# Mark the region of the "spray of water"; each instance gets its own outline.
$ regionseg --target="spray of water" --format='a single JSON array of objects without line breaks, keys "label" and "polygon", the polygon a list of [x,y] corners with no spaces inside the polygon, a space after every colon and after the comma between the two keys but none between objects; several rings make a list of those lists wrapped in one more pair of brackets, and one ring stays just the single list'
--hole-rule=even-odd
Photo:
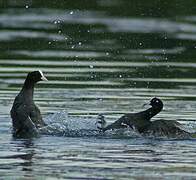
[{"label": "spray of water", "polygon": [[106,132],[102,132],[98,127],[100,127],[98,115],[98,117],[77,117],[69,116],[66,111],[61,111],[54,114],[50,115],[45,118],[45,121],[48,125],[44,127],[39,129],[39,130],[41,134],[54,135],[62,136],[75,137],[95,136],[100,137],[107,137],[120,138],[125,137],[123,138],[130,137],[136,137],[141,136],[137,132],[130,128],[127,128],[115,130],[111,130]]}]

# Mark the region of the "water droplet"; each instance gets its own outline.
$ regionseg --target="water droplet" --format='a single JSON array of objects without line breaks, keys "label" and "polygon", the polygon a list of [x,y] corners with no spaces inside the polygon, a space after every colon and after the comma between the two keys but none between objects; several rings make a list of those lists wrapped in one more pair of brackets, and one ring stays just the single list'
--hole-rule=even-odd
[{"label": "water droplet", "polygon": [[107,57],[109,54],[107,51],[106,53]]},{"label": "water droplet", "polygon": [[80,42],[77,44],[80,46],[83,44]]},{"label": "water droplet", "polygon": [[138,44],[141,46],[144,44],[141,42]]},{"label": "water droplet", "polygon": [[57,32],[60,34],[63,32],[60,30]]},{"label": "water droplet", "polygon": [[48,42],[49,46],[52,42],[50,41]]},{"label": "water droplet", "polygon": [[73,13],[73,11],[71,11],[70,14],[71,16]]},{"label": "water droplet", "polygon": [[75,45],[74,45],[70,48],[73,49],[75,48]]},{"label": "water droplet", "polygon": [[122,75],[119,75],[120,78],[122,78]]},{"label": "water droplet", "polygon": [[60,24],[62,22],[60,20],[56,20],[55,19],[54,24]]},{"label": "water droplet", "polygon": [[88,66],[91,68],[94,68],[94,66],[92,65]]},{"label": "water droplet", "polygon": [[27,5],[24,7],[27,9],[30,7]]}]

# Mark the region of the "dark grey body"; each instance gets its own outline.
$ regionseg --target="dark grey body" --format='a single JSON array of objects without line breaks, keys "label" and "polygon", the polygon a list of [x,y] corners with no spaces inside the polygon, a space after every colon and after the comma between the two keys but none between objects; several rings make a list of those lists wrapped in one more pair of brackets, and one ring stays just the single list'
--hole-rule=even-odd
[{"label": "dark grey body", "polygon": [[144,135],[162,136],[171,137],[189,137],[191,134],[187,132],[180,128],[181,124],[176,121],[159,120],[155,121],[151,121],[151,118],[157,114],[162,110],[163,106],[163,104],[161,100],[157,98],[153,98],[150,102],[150,104],[152,107],[144,111],[136,113],[129,113],[124,115],[118,119],[118,120],[111,124],[103,128],[100,128],[104,131],[106,131],[112,129],[117,129],[121,128],[130,127],[135,129],[140,133]]},{"label": "dark grey body", "polygon": [[144,131],[150,124],[150,120],[153,114],[151,114],[151,110],[153,109],[149,108],[151,109],[138,113],[130,113],[126,114],[121,117],[116,121],[113,123],[109,125],[104,128],[103,127],[103,131],[105,131],[111,129],[115,129],[124,128],[128,126],[132,128],[136,128],[140,133]]},{"label": "dark grey body", "polygon": [[38,135],[38,128],[44,126],[45,124],[43,120],[39,109],[35,104],[33,100],[34,88],[35,83],[39,81],[40,81],[40,77],[36,77],[40,75],[38,74],[36,70],[35,72],[29,73],[22,88],[22,89],[15,99],[10,113],[11,115],[13,127],[13,133],[14,137],[25,137],[23,138],[29,137],[33,137]]},{"label": "dark grey body", "polygon": [[41,114],[39,109],[35,104],[29,97],[25,98],[24,92],[22,90],[16,97],[14,101],[13,106],[11,110],[11,115],[13,126],[13,132],[14,136],[20,137],[37,136],[38,134],[38,132],[37,128],[44,125]]},{"label": "dark grey body", "polygon": [[157,137],[161,137],[163,136],[171,138],[181,137],[183,138],[188,137],[186,138],[191,137],[192,134],[180,128],[181,124],[176,121],[158,120],[154,121],[150,121],[150,118],[145,117],[146,115],[146,111],[145,111],[138,113],[126,114],[113,123],[109,125],[102,129],[104,131],[106,131],[112,129],[116,129],[130,127],[137,130],[140,133],[145,136],[147,136],[151,135]]},{"label": "dark grey body", "polygon": [[143,134],[146,135],[152,135],[156,137],[162,137],[177,138],[188,138],[193,136],[193,134],[186,131],[182,129],[182,125],[179,122],[171,120],[155,120],[157,121],[152,121],[147,128],[144,129]]}]

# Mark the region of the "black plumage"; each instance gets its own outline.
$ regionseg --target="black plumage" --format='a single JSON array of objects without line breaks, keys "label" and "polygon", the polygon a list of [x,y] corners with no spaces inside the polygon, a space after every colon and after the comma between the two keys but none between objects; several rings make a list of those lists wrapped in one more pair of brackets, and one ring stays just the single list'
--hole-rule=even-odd
[{"label": "black plumage", "polygon": [[37,82],[41,81],[45,81],[48,79],[46,79],[41,71],[35,71],[28,73],[28,74],[21,90],[15,99],[10,113],[11,115],[13,127],[13,133],[14,137],[33,137],[38,135],[38,130],[36,129],[45,125],[45,124],[43,120],[39,109],[35,104],[33,99],[34,91],[34,87]]},{"label": "black plumage", "polygon": [[184,130],[184,129],[183,125],[176,121],[172,120],[166,120],[160,119],[162,120],[156,120],[151,122],[148,127],[143,130],[142,134],[146,136],[159,137],[177,138],[187,138],[191,137],[194,133],[190,133]]},{"label": "black plumage", "polygon": [[182,125],[176,121],[160,120],[151,121],[151,118],[160,112],[163,108],[163,102],[158,98],[152,98],[149,104],[150,105],[152,106],[148,109],[144,111],[136,113],[129,113],[124,115],[118,119],[118,120],[111,124],[105,127],[102,126],[101,131],[106,131],[112,129],[116,129],[130,127],[136,130],[143,135],[161,136],[170,137],[187,137],[192,134],[182,129]]},{"label": "black plumage", "polygon": [[151,107],[148,109],[144,111],[136,113],[128,113],[119,118],[118,120],[102,129],[104,131],[112,129],[117,129],[127,127],[127,126],[136,128],[140,133],[144,131],[150,124],[150,119],[161,111],[163,107],[163,104],[161,100],[157,98],[153,98],[150,102]]}]

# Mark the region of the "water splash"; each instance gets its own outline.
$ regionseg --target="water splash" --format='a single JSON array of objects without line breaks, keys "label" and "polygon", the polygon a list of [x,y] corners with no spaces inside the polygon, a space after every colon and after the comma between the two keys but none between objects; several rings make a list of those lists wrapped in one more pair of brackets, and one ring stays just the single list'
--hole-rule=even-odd
[{"label": "water splash", "polygon": [[176,139],[186,139],[192,137],[188,134],[190,133],[194,133],[196,128],[196,125],[190,124],[185,126],[181,125],[180,127],[178,127],[188,133],[180,134],[165,134],[161,131],[156,133],[152,132],[148,132],[144,134],[140,134],[136,129],[133,129],[129,127],[120,129],[110,130],[103,132],[99,129],[101,125],[97,122],[101,120],[97,117],[79,117],[69,116],[66,111],[61,111],[46,117],[45,121],[48,125],[44,127],[39,129],[39,130],[41,134],[57,136],[74,137],[94,137],[115,138],[134,138],[143,137],[147,138]]},{"label": "water splash", "polygon": [[86,118],[78,117],[74,117],[68,116],[68,115],[65,111],[61,111],[47,117],[46,120],[45,120],[48,125],[45,127],[40,129],[40,133],[43,134],[55,135],[66,136],[76,137],[87,136],[95,136],[102,135],[97,127],[96,119],[94,118],[84,117]]},{"label": "water splash", "polygon": [[186,129],[185,130],[191,133],[195,133],[196,135],[196,122],[189,122],[185,124],[187,125],[185,126],[183,126],[182,129]]},{"label": "water splash", "polygon": [[44,127],[39,129],[40,133],[43,134],[58,136],[75,137],[81,137],[90,136],[94,137],[94,136],[98,137],[115,138],[125,138],[136,137],[140,137],[139,133],[130,128],[128,128],[112,130],[105,132],[101,132],[99,128],[98,117],[77,117],[69,116],[66,111],[61,111],[46,117],[45,121],[48,125]]}]

